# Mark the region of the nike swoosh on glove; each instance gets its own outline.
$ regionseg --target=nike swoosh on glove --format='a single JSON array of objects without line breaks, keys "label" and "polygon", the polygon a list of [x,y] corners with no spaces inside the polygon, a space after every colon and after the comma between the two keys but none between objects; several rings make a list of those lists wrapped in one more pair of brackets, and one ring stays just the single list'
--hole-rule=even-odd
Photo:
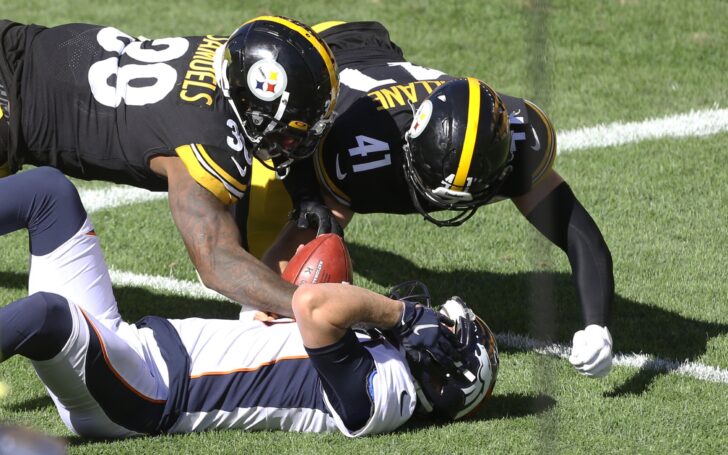
[{"label": "nike swoosh on glove", "polygon": [[569,358],[570,363],[582,374],[589,377],[603,377],[607,375],[611,369],[612,365],[612,339],[608,328],[593,324],[574,333],[571,354]]},{"label": "nike swoosh on glove", "polygon": [[433,309],[406,301],[402,301],[404,306],[402,317],[396,326],[389,330],[401,343],[405,349],[409,359],[419,364],[428,356],[444,367],[454,369],[456,361],[460,360],[460,354],[456,349],[457,342],[452,332],[447,328],[445,324],[453,325],[453,322]]}]

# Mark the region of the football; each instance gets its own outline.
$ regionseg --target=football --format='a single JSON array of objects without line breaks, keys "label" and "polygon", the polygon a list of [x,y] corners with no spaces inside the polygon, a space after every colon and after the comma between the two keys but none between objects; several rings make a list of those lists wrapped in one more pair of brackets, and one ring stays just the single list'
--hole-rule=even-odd
[{"label": "football", "polygon": [[282,279],[297,285],[309,283],[328,283],[353,282],[353,274],[351,260],[347,249],[341,237],[335,234],[324,234],[319,236],[299,249],[290,261],[282,274]]}]

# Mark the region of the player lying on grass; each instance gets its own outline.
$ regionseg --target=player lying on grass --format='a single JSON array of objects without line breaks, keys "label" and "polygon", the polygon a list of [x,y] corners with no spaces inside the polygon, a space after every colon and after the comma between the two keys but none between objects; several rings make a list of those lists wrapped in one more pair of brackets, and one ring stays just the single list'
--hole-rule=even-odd
[{"label": "player lying on grass", "polygon": [[[481,81],[473,78],[456,78],[440,71],[416,65],[406,60],[400,48],[390,40],[388,31],[377,22],[336,23],[331,21],[314,27],[331,48],[338,64],[341,87],[334,125],[309,164],[314,167],[319,181],[307,185],[323,191],[329,206],[339,218],[340,225],[347,226],[355,213],[421,214],[425,219],[439,226],[458,226],[467,220],[483,205],[509,199],[536,229],[567,254],[581,307],[584,329],[575,332],[570,360],[579,372],[588,376],[605,376],[611,368],[612,342],[608,329],[614,286],[611,255],[598,227],[563,179],[553,168],[556,151],[556,135],[551,122],[541,109],[527,100],[498,93]],[[297,245],[314,234],[296,229],[294,222],[289,222],[276,244],[263,259],[272,266],[286,260]],[[313,169],[294,169],[291,180],[314,175]],[[444,210],[455,211],[450,219],[435,213]]]},{"label": "player lying on grass", "polygon": [[[73,185],[57,169],[37,168],[0,181],[0,235],[24,228],[29,230],[31,261],[28,296],[0,309],[0,361],[18,354],[30,359],[70,431],[85,437],[125,437],[140,434],[176,433],[228,428],[322,432],[339,430],[350,437],[392,431],[412,417],[416,407],[446,419],[458,419],[474,411],[491,392],[496,379],[498,360],[494,337],[485,324],[455,296],[439,312],[416,303],[425,293],[394,292],[397,301],[348,284],[303,285],[297,289],[292,300],[296,322],[277,322],[193,319],[177,320],[149,316],[132,325],[121,320],[98,239]],[[366,325],[370,331],[351,330],[353,325]]]},{"label": "player lying on grass", "polygon": [[[83,24],[70,24],[49,28],[0,20],[0,177],[16,171],[24,164],[54,166],[70,176],[129,184],[155,191],[168,191],[171,213],[201,279],[209,287],[238,302],[290,316],[293,288],[246,251],[245,237],[241,237],[237,224],[245,225],[253,157],[273,159],[279,168],[286,168],[294,160],[310,154],[329,125],[338,90],[337,70],[329,49],[307,26],[281,17],[265,16],[246,22],[230,36],[171,37],[153,40],[137,39],[112,27]],[[312,213],[329,214],[320,204]],[[229,208],[238,203],[235,213]]]}]

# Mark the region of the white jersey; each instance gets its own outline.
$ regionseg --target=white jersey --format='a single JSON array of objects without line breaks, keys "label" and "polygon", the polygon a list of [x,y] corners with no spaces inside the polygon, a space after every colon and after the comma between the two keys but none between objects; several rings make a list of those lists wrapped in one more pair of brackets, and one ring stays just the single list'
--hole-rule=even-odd
[{"label": "white jersey", "polygon": [[60,353],[49,361],[33,362],[68,428],[80,435],[98,437],[120,437],[148,433],[204,431],[210,429],[276,430],[310,432],[342,431],[348,437],[392,431],[410,418],[416,404],[416,392],[403,352],[385,340],[372,340],[362,333],[357,335],[374,358],[375,372],[370,376],[369,390],[373,405],[371,417],[363,428],[351,430],[346,428],[325,395],[317,373],[307,355],[295,322],[267,323],[256,321],[145,318],[136,325],[122,322],[111,288],[111,283],[99,244],[87,219],[78,233],[50,254],[31,258],[29,292],[53,292],[66,297],[70,302],[73,325],[71,337]]}]

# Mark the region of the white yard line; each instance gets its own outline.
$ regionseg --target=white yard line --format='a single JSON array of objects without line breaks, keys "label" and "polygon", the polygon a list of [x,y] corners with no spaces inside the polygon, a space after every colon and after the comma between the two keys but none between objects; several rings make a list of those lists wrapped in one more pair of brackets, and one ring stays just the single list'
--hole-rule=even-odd
[{"label": "white yard line", "polygon": [[184,297],[211,299],[223,301],[230,301],[220,294],[205,287],[199,282],[180,280],[174,278],[134,273],[118,270],[111,268],[110,275],[113,283],[118,286],[144,287],[168,294]]},{"label": "white yard line", "polygon": [[648,119],[638,122],[618,122],[591,127],[557,132],[558,153],[566,153],[583,149],[598,148],[621,145],[662,138],[676,138],[706,136],[728,131],[728,109],[715,109],[701,110],[654,119]]},{"label": "white yard line", "polygon": [[79,190],[80,195],[86,210],[90,213],[101,210],[108,209],[120,206],[138,203],[142,203],[155,200],[166,199],[167,195],[166,192],[153,192],[142,189],[124,185],[111,185],[101,189],[95,189]]},{"label": "white yard line", "polygon": [[[728,109],[714,108],[636,122],[619,122],[572,130],[561,131],[557,133],[558,153],[567,153],[579,150],[629,144],[654,139],[670,137],[674,138],[706,136],[728,131]],[[111,185],[107,188],[80,191],[85,207],[90,212],[131,204],[163,199],[167,197],[165,192],[152,192],[132,187],[120,185]]]},{"label": "white yard line", "polygon": [[[728,384],[728,370],[710,366],[695,362],[679,362],[642,354],[631,354],[615,353],[613,365],[643,369],[686,376],[704,381]],[[496,335],[499,346],[525,351],[533,351],[546,355],[567,359],[570,354],[570,346],[560,343],[551,343],[512,333],[506,333]]]}]

